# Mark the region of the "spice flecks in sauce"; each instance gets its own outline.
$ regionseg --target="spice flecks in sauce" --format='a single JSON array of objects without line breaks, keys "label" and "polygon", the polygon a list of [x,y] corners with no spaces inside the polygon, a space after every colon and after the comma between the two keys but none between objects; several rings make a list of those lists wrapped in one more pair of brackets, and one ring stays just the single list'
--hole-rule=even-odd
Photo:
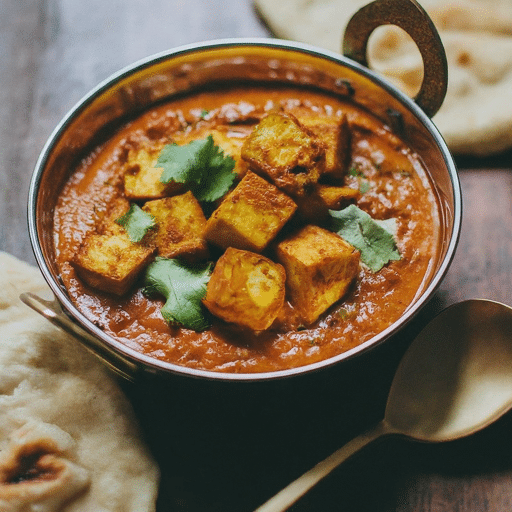
[{"label": "spice flecks in sauce", "polygon": [[[157,107],[128,124],[82,162],[63,189],[55,213],[55,243],[62,279],[72,299],[84,314],[108,333],[134,349],[159,359],[193,368],[225,372],[266,372],[302,366],[332,357],[358,345],[384,330],[399,318],[415,298],[423,285],[431,262],[438,250],[439,223],[437,202],[425,171],[413,152],[375,118],[357,107],[328,96],[301,89],[270,89],[254,87],[204,92]],[[361,191],[356,205],[377,219],[397,218],[397,244],[402,259],[390,263],[375,275],[362,264],[355,282],[346,295],[309,328],[304,329],[292,306],[288,302],[270,329],[256,333],[244,330],[215,319],[210,330],[199,332],[168,325],[159,313],[164,301],[144,296],[139,282],[131,293],[120,298],[92,290],[79,279],[70,261],[84,238],[102,218],[109,202],[123,195],[122,176],[127,150],[152,144],[161,146],[173,140],[181,144],[200,137],[214,129],[230,142],[237,163],[236,172],[242,174],[248,169],[238,154],[243,140],[268,110],[278,108],[299,116],[311,112],[340,117],[345,114],[351,134],[350,159],[345,176],[345,185]]]}]

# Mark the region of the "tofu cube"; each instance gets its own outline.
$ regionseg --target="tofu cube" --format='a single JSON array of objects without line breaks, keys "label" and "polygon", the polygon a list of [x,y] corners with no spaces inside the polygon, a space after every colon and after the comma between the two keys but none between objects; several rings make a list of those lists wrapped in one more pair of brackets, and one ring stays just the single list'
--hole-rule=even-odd
[{"label": "tofu cube", "polygon": [[204,234],[206,226],[206,219],[199,203],[189,190],[184,194],[146,202],[142,209],[154,217],[156,224],[156,228],[150,235],[150,242],[156,246],[159,255],[166,258],[180,258],[191,262],[208,258],[208,249]]},{"label": "tofu cube", "polygon": [[211,133],[215,143],[217,145],[223,150],[225,155],[231,156],[235,161],[235,166],[233,170],[239,178],[242,178],[246,173],[248,169],[248,163],[241,158],[241,149],[247,134],[242,131],[238,130],[223,131],[217,130],[212,130]]},{"label": "tofu cube", "polygon": [[339,210],[354,201],[360,196],[360,192],[356,189],[346,187],[323,185],[317,185],[314,191],[310,194],[301,198],[296,199],[298,207],[298,212],[302,219],[312,223],[318,223],[328,218],[329,210]]},{"label": "tofu cube", "polygon": [[314,225],[307,225],[295,234],[277,245],[277,260],[284,266],[287,277],[287,287],[291,304],[297,309],[306,325],[313,323],[324,312],[344,295],[358,272],[359,266],[359,252],[344,240],[336,234]]},{"label": "tofu cube", "polygon": [[80,277],[90,286],[99,290],[121,296],[128,292],[141,271],[148,265],[152,258],[154,252],[153,248],[140,244],[132,243],[126,233],[114,234],[100,234],[96,233],[87,236],[74,258],[73,265]]},{"label": "tofu cube", "polygon": [[264,250],[294,213],[297,207],[293,200],[273,185],[254,173],[248,172],[235,188],[222,202],[207,221],[205,235],[207,240],[224,249],[231,247],[259,252]]},{"label": "tofu cube", "polygon": [[320,140],[325,144],[325,162],[324,175],[328,175],[337,182],[341,181],[344,176],[350,156],[350,131],[346,116],[339,117],[327,116],[306,115],[298,117],[301,124],[308,129]]},{"label": "tofu cube", "polygon": [[319,185],[315,192],[322,202],[328,209],[337,210],[341,209],[357,199],[360,195],[359,190],[346,186],[337,186]]},{"label": "tofu cube", "polygon": [[258,123],[246,140],[241,151],[242,158],[249,163],[250,168],[258,173],[266,176],[278,187],[292,196],[303,196],[317,183],[323,171],[325,160],[325,149],[323,144],[307,130],[301,126],[293,116],[281,113],[270,113]]},{"label": "tofu cube", "polygon": [[256,331],[266,330],[271,326],[284,304],[286,275],[282,266],[261,255],[251,252],[232,248],[228,248],[217,262],[207,286],[207,292],[203,302],[212,314],[223,320]]},{"label": "tofu cube", "polygon": [[155,167],[160,150],[148,149],[143,148],[136,151],[130,151],[127,162],[125,166],[124,181],[124,187],[125,195],[129,200],[138,201],[143,201],[162,198],[180,192],[183,188],[183,184],[173,182],[165,184],[160,181],[163,169],[159,167]]}]

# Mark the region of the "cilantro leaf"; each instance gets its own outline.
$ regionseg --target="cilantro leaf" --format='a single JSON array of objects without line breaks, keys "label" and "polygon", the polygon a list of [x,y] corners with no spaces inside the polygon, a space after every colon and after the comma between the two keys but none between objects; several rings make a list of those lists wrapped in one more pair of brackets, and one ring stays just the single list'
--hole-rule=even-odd
[{"label": "cilantro leaf", "polygon": [[370,184],[367,180],[363,180],[360,184],[359,189],[360,193],[363,195],[367,193],[370,189],[371,188]]},{"label": "cilantro leaf", "polygon": [[136,243],[141,241],[149,230],[155,226],[155,220],[152,215],[143,211],[137,204],[132,204],[128,212],[116,220],[115,222],[125,228],[131,241]]},{"label": "cilantro leaf", "polygon": [[193,193],[198,201],[213,202],[225,195],[233,183],[236,175],[233,171],[235,164],[234,158],[229,156],[225,156],[222,150],[215,145],[212,151],[208,169],[204,171],[201,181],[191,187]]},{"label": "cilantro leaf", "polygon": [[373,272],[377,272],[390,261],[395,261],[400,259],[400,255],[396,246],[393,231],[396,231],[395,222],[389,219],[385,221],[375,221],[371,216],[354,205],[351,205],[340,211],[336,211],[330,210],[330,214],[333,220],[333,226],[335,231],[348,242],[360,251],[361,255],[361,261],[367,265]]},{"label": "cilantro leaf", "polygon": [[199,201],[212,202],[225,195],[233,183],[236,175],[233,171],[235,164],[234,158],[224,155],[224,153],[214,142],[213,138],[210,134],[206,139],[199,139],[182,146],[170,144],[163,147],[156,164],[164,169],[160,179],[164,184],[172,181],[188,184],[193,194]]},{"label": "cilantro leaf", "polygon": [[213,144],[213,138],[202,139],[194,140],[187,144],[181,146],[174,143],[164,146],[159,155],[156,166],[164,168],[160,180],[160,182],[167,183],[173,181],[181,183],[196,182],[201,178],[201,170],[208,165],[209,159]]},{"label": "cilantro leaf", "polygon": [[389,233],[394,237],[396,237],[398,229],[398,227],[396,218],[388,218],[390,219],[378,220],[374,219],[375,224],[376,223]]},{"label": "cilantro leaf", "polygon": [[209,327],[209,320],[201,302],[206,293],[206,288],[211,272],[211,264],[197,266],[187,265],[176,259],[169,259],[158,257],[147,267],[145,275],[145,293],[149,295],[158,294],[162,295],[167,299],[161,311],[162,315],[169,324],[178,324],[197,331],[202,331]]}]

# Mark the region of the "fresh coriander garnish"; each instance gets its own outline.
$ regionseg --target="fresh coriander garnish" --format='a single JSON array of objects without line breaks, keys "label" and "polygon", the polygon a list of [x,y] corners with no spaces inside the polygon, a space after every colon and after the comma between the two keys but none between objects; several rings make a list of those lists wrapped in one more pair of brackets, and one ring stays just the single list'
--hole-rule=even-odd
[{"label": "fresh coriander garnish", "polygon": [[357,317],[357,307],[356,305],[352,303],[352,304],[349,303],[337,310],[337,314],[342,321],[348,321],[353,319]]},{"label": "fresh coriander garnish", "polygon": [[209,113],[209,111],[205,109],[202,109],[200,113],[200,117],[201,119],[205,119],[206,117]]},{"label": "fresh coriander garnish", "polygon": [[361,257],[361,261],[369,267],[373,272],[377,272],[389,262],[399,260],[400,256],[394,239],[393,226],[396,226],[394,220],[389,219],[383,222],[375,221],[370,215],[354,205],[351,205],[340,211],[330,210],[330,214],[333,220],[333,230],[337,232],[340,236],[360,251]]},{"label": "fresh coriander garnish", "polygon": [[321,345],[323,341],[326,338],[321,334],[311,334],[306,338],[309,343],[310,346],[316,346]]},{"label": "fresh coriander garnish", "polygon": [[363,180],[360,185],[359,188],[360,193],[363,195],[369,191],[371,187],[369,182],[367,180]]},{"label": "fresh coriander garnish", "polygon": [[359,186],[359,190],[362,195],[369,191],[370,187],[369,182],[365,178],[365,174],[357,165],[353,165],[348,171],[348,175],[355,178],[358,178]]},{"label": "fresh coriander garnish", "polygon": [[155,226],[155,220],[152,215],[144,211],[136,204],[131,204],[130,208],[127,213],[120,217],[115,222],[125,228],[131,241],[136,243],[141,241],[149,230]]},{"label": "fresh coriander garnish", "polygon": [[350,176],[355,177],[363,177],[365,176],[363,172],[356,166],[352,166],[349,170],[348,173]]},{"label": "fresh coriander garnish", "polygon": [[160,181],[164,183],[175,182],[188,184],[193,194],[199,201],[212,202],[225,195],[233,183],[236,175],[233,171],[235,164],[234,158],[224,155],[224,153],[214,142],[213,138],[210,134],[206,139],[195,140],[182,146],[171,144],[164,146],[157,160],[157,166],[164,168]]},{"label": "fresh coriander garnish", "polygon": [[149,295],[159,294],[164,296],[166,301],[161,310],[162,315],[169,324],[177,324],[196,331],[202,331],[208,328],[210,324],[208,316],[202,304],[202,300],[206,293],[206,287],[210,277],[211,269],[211,264],[193,265],[188,265],[176,259],[169,259],[158,257],[147,267],[145,275],[145,293]]},{"label": "fresh coriander garnish", "polygon": [[344,308],[340,308],[337,313],[338,313],[338,315],[342,320],[346,320],[348,316],[348,312],[347,309]]}]

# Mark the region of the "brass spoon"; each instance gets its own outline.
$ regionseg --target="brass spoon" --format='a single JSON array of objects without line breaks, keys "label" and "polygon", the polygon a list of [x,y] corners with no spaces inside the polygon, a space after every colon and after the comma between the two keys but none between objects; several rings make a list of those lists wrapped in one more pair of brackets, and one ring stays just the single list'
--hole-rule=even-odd
[{"label": "brass spoon", "polygon": [[456,304],[446,309],[429,323],[413,342],[405,354],[394,377],[388,398],[383,421],[354,439],[293,482],[264,504],[255,512],[275,512],[284,511],[335,468],[363,447],[385,435],[402,435],[414,440],[425,442],[439,442],[455,440],[472,434],[494,422],[512,407],[512,308],[497,302],[475,299]]}]

